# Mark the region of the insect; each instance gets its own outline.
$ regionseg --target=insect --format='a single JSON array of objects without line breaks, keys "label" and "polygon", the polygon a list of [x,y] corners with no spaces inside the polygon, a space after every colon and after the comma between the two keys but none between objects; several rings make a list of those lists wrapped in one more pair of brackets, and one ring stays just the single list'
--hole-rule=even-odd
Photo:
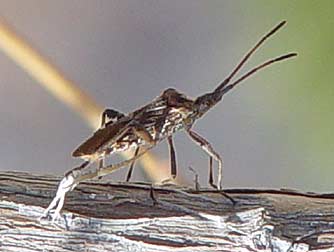
[{"label": "insect", "polygon": [[[58,189],[57,194],[45,212],[47,215],[50,210],[57,206],[54,217],[58,215],[63,205],[66,192],[70,191],[81,181],[91,177],[103,175],[123,165],[112,165],[113,169],[106,169],[104,165],[104,158],[116,152],[121,152],[135,147],[135,153],[133,158],[123,163],[126,165],[131,165],[126,180],[130,179],[135,161],[149,149],[166,139],[168,143],[170,152],[171,174],[172,178],[176,177],[177,173],[176,156],[173,141],[173,135],[176,131],[184,130],[194,142],[200,146],[209,156],[209,184],[219,190],[222,188],[222,158],[218,153],[205,138],[201,136],[192,129],[195,121],[200,118],[221,100],[223,96],[244,80],[259,70],[264,68],[274,63],[296,56],[296,53],[289,53],[269,60],[255,67],[234,81],[232,79],[255,51],[272,35],[280,29],[287,21],[282,21],[258,41],[255,45],[242,59],[227,78],[220,83],[213,91],[192,99],[172,88],[167,89],[150,103],[128,114],[124,114],[112,109],[107,109],[102,113],[101,127],[89,138],[76,149],[73,153],[73,157],[79,157],[85,160],[82,165],[69,171],[60,183]],[[213,160],[217,160],[218,168],[217,184],[214,184],[213,173]],[[97,163],[99,167],[88,175],[84,170],[93,163]]]}]

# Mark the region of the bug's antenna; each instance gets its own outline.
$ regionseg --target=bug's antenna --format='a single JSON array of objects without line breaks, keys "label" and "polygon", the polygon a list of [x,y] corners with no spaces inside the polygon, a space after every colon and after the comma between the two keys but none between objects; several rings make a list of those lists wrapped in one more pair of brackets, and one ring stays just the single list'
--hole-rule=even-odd
[{"label": "bug's antenna", "polygon": [[264,68],[276,62],[277,62],[293,57],[297,56],[297,53],[289,53],[269,60],[257,66],[250,70],[238,79],[221,90],[221,93],[224,94],[231,90],[232,88],[241,82],[245,79],[249,77],[259,70]]},{"label": "bug's antenna", "polygon": [[276,26],[269,32],[260,39],[256,44],[243,58],[240,62],[226,79],[216,88],[214,92],[219,91],[221,91],[230,81],[233,77],[240,69],[250,57],[265,41],[267,39],[272,35],[278,31],[282,26],[286,24],[286,22],[285,20],[281,22]]}]

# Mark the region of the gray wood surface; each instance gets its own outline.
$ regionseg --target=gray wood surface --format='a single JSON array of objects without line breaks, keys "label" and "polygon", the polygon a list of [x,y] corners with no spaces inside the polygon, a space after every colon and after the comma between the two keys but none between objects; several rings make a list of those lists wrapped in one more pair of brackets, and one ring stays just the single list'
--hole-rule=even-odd
[{"label": "gray wood surface", "polygon": [[49,176],[37,176],[25,173],[4,172],[0,174],[0,251],[286,251],[334,251],[334,194],[326,194],[302,193],[286,190],[231,189],[225,191],[238,202],[234,205],[217,191],[211,190],[197,190],[172,186],[154,187],[153,193],[155,200],[150,196],[151,186],[146,184],[131,184],[110,183],[103,181],[94,181],[80,184],[76,189],[68,194],[62,214],[62,218],[53,223],[47,218],[38,220],[43,211],[47,207],[55,193],[57,185],[61,178]]}]

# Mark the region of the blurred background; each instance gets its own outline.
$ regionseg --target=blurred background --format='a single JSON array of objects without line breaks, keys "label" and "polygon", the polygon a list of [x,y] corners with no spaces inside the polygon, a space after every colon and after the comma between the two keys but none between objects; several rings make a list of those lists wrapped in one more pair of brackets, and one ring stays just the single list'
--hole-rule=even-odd
[{"label": "blurred background", "polygon": [[[11,28],[101,106],[129,112],[149,102],[168,87],[174,87],[191,97],[195,97],[213,89],[232,69],[250,47],[265,33],[282,20],[288,20],[288,24],[264,45],[244,68],[243,72],[269,58],[289,52],[299,52],[298,58],[277,64],[252,77],[226,96],[222,102],[195,124],[194,129],[211,142],[224,159],[223,187],[245,187],[294,188],[306,191],[334,191],[334,133],[334,32],[334,1],[312,1],[268,1],[264,0],[244,1],[212,1],[178,0],[168,1],[146,0],[137,1],[119,0],[84,1],[80,0],[34,1],[0,0],[0,18]],[[55,97],[5,54],[0,52],[0,170],[20,171],[59,175],[82,162],[71,157],[71,152],[94,131],[86,121]],[[189,165],[199,173],[201,185],[207,186],[207,156],[181,131],[175,138],[180,177],[190,184],[194,176],[188,169]],[[168,164],[169,160],[167,144],[163,141],[152,152],[161,164]],[[137,164],[134,174],[134,180],[146,180],[147,176]],[[115,181],[125,180],[125,169],[115,172],[111,179]]]}]

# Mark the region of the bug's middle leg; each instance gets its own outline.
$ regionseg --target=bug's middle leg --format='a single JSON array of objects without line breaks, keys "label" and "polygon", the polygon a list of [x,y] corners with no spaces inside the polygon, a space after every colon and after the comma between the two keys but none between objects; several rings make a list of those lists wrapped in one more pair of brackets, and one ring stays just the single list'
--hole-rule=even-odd
[{"label": "bug's middle leg", "polygon": [[170,157],[171,173],[172,179],[175,179],[177,174],[176,156],[175,150],[173,142],[173,140],[172,136],[168,136],[168,139],[167,137],[170,153]]},{"label": "bug's middle leg", "polygon": [[[135,163],[136,159],[134,159],[132,163],[131,161],[130,167],[127,174],[126,181],[127,182],[129,182],[132,175],[133,170]],[[141,147],[137,146],[134,155],[133,159],[134,158],[136,158],[139,152],[140,148]]]},{"label": "bug's middle leg", "polygon": [[[129,128],[125,130],[121,135],[120,133],[119,139],[121,139],[124,133],[132,131],[132,133],[150,145],[155,144],[155,142],[150,134],[146,129],[146,128],[139,123],[135,121],[131,123],[133,124],[128,126],[130,127]],[[106,120],[107,116],[110,120],[110,113],[114,114],[118,113],[117,116],[122,117],[122,116],[123,115],[118,112],[113,110],[107,109],[102,113],[101,127],[105,127]],[[133,159],[133,160],[130,165],[130,166],[126,179],[127,183],[130,180],[133,170],[135,164],[136,158],[139,152],[140,148],[138,143]],[[109,154],[107,150],[106,154],[99,160],[98,170],[102,169],[104,166],[104,161],[105,157]]]},{"label": "bug's middle leg", "polygon": [[[168,142],[170,153],[170,157],[171,173],[172,179],[175,179],[177,174],[176,155],[174,146],[172,136],[169,136],[168,138]],[[127,183],[130,179],[133,171],[133,169],[136,159],[134,159],[130,166],[126,179]],[[138,155],[140,148],[139,146],[138,146],[135,151],[134,156],[135,157]]]},{"label": "bug's middle leg", "polygon": [[[145,127],[140,124],[136,122],[134,122],[132,126],[132,132],[139,138],[143,140],[147,143],[155,145],[155,142],[150,134],[146,129]],[[140,145],[138,144],[135,150],[134,157],[133,155],[133,160],[130,165],[126,178],[126,182],[129,182],[132,175],[133,170],[136,160],[136,158],[140,150]]]}]

